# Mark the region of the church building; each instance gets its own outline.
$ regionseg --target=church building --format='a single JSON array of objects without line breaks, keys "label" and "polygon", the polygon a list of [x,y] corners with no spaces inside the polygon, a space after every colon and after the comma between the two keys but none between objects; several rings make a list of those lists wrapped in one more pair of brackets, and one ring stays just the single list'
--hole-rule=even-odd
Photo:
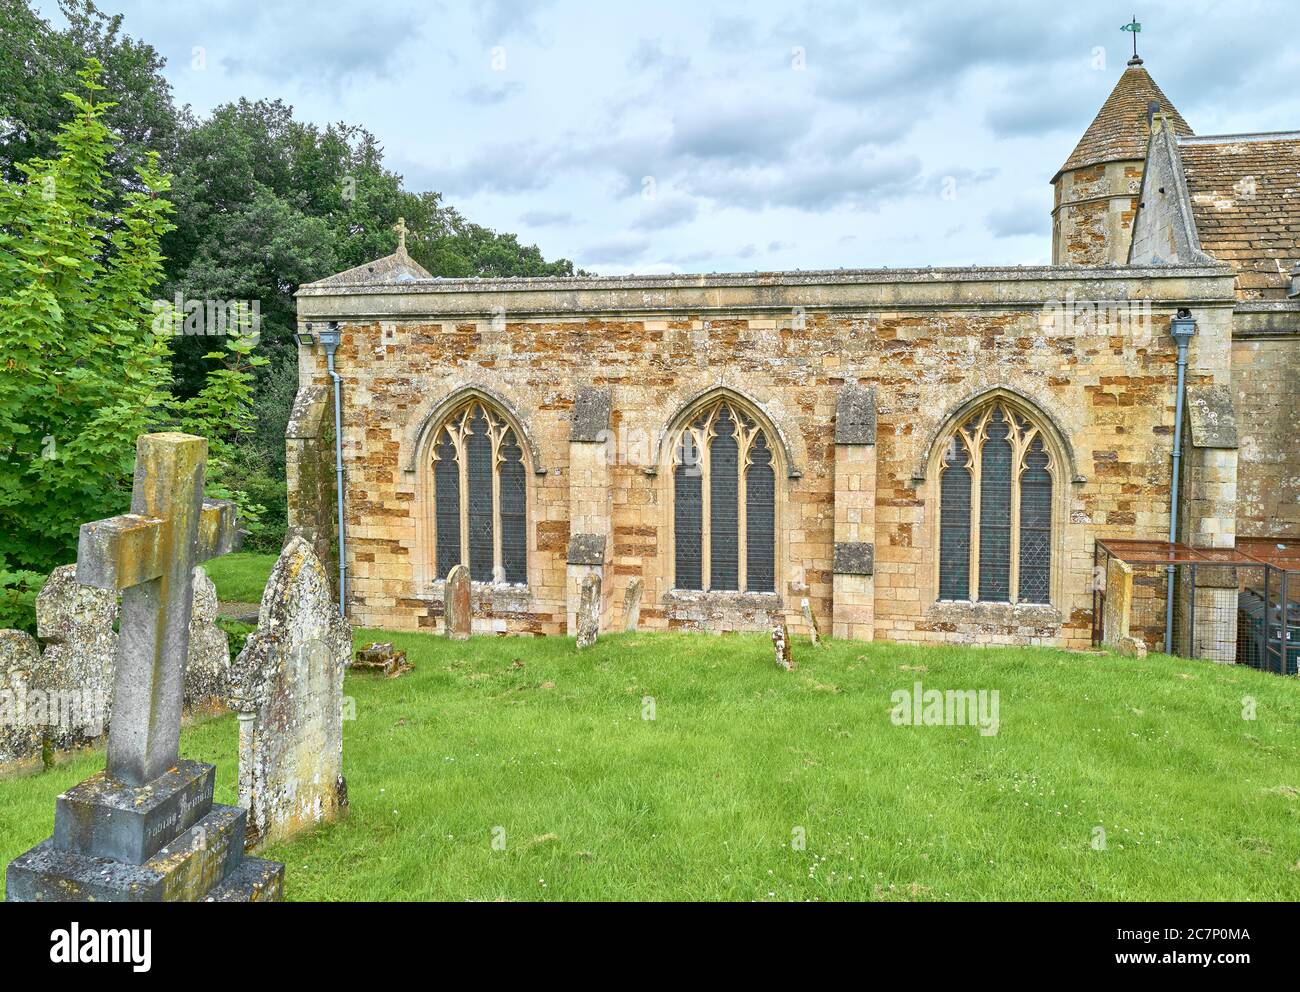
[{"label": "church building", "polygon": [[[1173,513],[1179,541],[1197,548],[1232,548],[1239,537],[1300,538],[1300,132],[1198,136],[1135,57],[1054,179],[1052,265],[559,278],[433,279],[399,246],[395,254],[299,288],[300,387],[288,433],[290,532],[306,536],[340,572],[348,619],[366,627],[442,631],[446,577],[455,564],[469,567],[476,633],[572,634],[583,579],[600,576],[602,629],[622,630],[628,583],[640,582],[639,629],[767,630],[781,618],[803,631],[804,600],[826,634],[866,640],[1086,646],[1093,636],[1095,542],[1105,539],[1167,540]],[[1185,409],[1178,493],[1171,493],[1180,353],[1176,329],[1185,342]]]}]

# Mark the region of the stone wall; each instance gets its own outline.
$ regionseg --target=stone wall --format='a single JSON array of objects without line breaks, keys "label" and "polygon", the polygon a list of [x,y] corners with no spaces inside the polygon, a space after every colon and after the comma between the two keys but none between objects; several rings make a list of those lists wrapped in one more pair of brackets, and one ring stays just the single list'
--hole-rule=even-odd
[{"label": "stone wall", "polygon": [[1236,316],[1232,362],[1232,383],[1239,439],[1239,466],[1237,533],[1243,537],[1300,537],[1300,300],[1274,304],[1242,304],[1243,311]]},{"label": "stone wall", "polygon": [[1127,261],[1139,199],[1144,163],[1139,160],[1099,164],[1062,173],[1055,184],[1053,219],[1053,263],[1097,266],[1122,264]]},{"label": "stone wall", "polygon": [[[575,498],[585,534],[608,512],[607,601],[633,577],[645,580],[641,628],[764,629],[772,612],[783,610],[796,625],[801,597],[841,634],[903,640],[1084,644],[1090,639],[1093,540],[1099,536],[1161,538],[1166,530],[1175,366],[1167,320],[1179,306],[1191,306],[1200,326],[1190,355],[1189,384],[1229,385],[1232,278],[1223,269],[977,269],[550,280],[437,281],[397,287],[303,287],[300,320],[338,319],[344,332],[336,363],[343,376],[351,619],[359,625],[399,628],[436,627],[442,606],[419,523],[429,486],[421,454],[430,413],[468,388],[499,399],[528,437],[529,588],[475,585],[487,608],[475,620],[499,632],[564,633],[574,584],[569,553]],[[1058,534],[1052,607],[936,604],[935,441],[961,408],[995,390],[1035,410],[1059,437],[1064,463],[1056,466]],[[736,397],[777,435],[778,592],[769,596],[671,591],[671,469],[659,446],[680,411],[711,389]],[[615,458],[608,466],[608,511],[590,490],[592,465],[574,463],[571,417],[581,389],[610,390]],[[851,384],[872,388],[878,416],[875,444],[836,454],[837,403]],[[1060,301],[1151,299],[1149,319],[1121,328],[1081,311],[1065,326]],[[836,542],[872,545],[872,569],[845,572],[836,622]],[[305,383],[325,386],[323,355],[300,350]],[[852,477],[874,476],[871,498],[852,494]],[[381,320],[396,330],[382,337]]]}]

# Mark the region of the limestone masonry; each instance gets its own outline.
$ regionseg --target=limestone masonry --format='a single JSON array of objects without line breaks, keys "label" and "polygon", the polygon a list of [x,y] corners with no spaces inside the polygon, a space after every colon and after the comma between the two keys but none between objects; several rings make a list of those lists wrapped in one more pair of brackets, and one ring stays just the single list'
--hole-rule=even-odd
[{"label": "limestone masonry", "polygon": [[[1300,252],[1299,134],[1198,139],[1138,62],[1132,65],[1055,181],[1053,266],[471,280],[433,279],[404,251],[299,289],[299,331],[317,334],[338,323],[348,618],[360,626],[443,631],[449,567],[470,569],[473,633],[577,634],[582,588],[599,590],[599,630],[621,630],[633,602],[638,629],[771,630],[782,622],[806,634],[802,602],[834,638],[1083,646],[1091,641],[1094,541],[1101,537],[1164,540],[1168,527],[1177,361],[1169,319],[1187,309],[1197,325],[1190,345],[1180,541],[1229,548],[1237,536],[1300,536],[1299,299],[1289,295]],[[290,526],[324,557],[335,552],[332,387],[323,346],[300,345],[300,396],[289,432]]]}]

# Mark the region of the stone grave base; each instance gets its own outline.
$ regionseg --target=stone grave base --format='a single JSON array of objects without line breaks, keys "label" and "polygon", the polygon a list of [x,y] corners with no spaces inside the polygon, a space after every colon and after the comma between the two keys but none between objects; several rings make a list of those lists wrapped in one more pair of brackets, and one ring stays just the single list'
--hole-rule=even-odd
[{"label": "stone grave base", "polygon": [[212,803],[214,766],[184,760],[145,786],[133,787],[115,781],[102,772],[58,796],[53,836],[14,860],[6,871],[7,902],[123,901],[128,902],[216,901],[278,901],[282,896],[284,865],[244,856],[247,811]]}]

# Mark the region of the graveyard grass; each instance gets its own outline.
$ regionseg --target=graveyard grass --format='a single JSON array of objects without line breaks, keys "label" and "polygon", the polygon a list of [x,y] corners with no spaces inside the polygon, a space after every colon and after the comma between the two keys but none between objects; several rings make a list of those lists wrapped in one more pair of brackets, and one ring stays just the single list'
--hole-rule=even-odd
[{"label": "graveyard grass", "polygon": [[268,578],[277,558],[275,554],[248,552],[237,552],[203,562],[203,567],[216,587],[218,597],[222,602],[259,603]]},{"label": "graveyard grass", "polygon": [[[407,651],[417,669],[395,681],[349,674],[344,692],[355,701],[356,719],[345,723],[345,767],[352,809],[345,820],[263,853],[286,864],[286,896],[298,900],[736,899],[741,900],[1300,899],[1300,682],[1244,669],[1153,656],[1142,660],[1040,649],[972,649],[836,642],[818,650],[796,638],[796,672],[777,671],[767,637],[651,634],[608,636],[579,654],[571,638],[446,640],[436,636],[360,631],[357,645],[382,637]],[[30,777],[0,781],[0,857],[6,862],[50,833],[55,795],[103,765],[93,753]],[[973,728],[893,726],[890,695],[920,679],[928,689],[1000,689],[1000,728],[994,737]],[[187,729],[181,754],[218,764],[217,801],[236,801],[236,720],[227,715]],[[1243,697],[1255,699],[1256,719],[1243,719]],[[655,720],[642,718],[652,696]]]}]

